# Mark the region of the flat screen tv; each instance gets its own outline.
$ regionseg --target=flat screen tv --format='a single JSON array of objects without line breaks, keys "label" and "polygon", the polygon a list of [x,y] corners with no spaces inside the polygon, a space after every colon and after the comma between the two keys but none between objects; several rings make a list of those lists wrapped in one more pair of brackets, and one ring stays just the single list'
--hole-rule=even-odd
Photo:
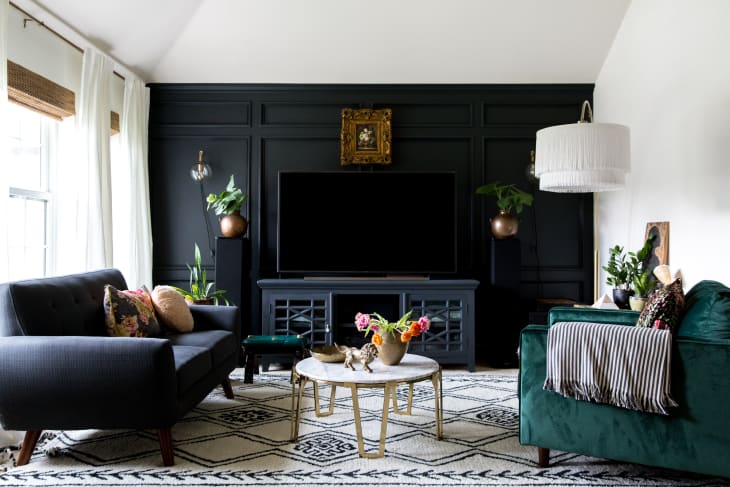
[{"label": "flat screen tv", "polygon": [[371,275],[380,276],[449,274],[456,272],[456,188],[454,172],[403,172],[389,171],[367,172],[362,171],[316,172],[280,171],[278,183],[277,255],[277,271],[282,274],[323,275]]}]

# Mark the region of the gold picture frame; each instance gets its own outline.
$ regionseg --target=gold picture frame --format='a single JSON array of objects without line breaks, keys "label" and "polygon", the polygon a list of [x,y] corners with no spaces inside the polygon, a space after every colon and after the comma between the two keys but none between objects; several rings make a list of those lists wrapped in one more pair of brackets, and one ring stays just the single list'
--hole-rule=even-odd
[{"label": "gold picture frame", "polygon": [[377,164],[388,165],[392,163],[391,148],[392,139],[391,126],[392,110],[388,108],[382,109],[361,109],[343,108],[341,114],[342,125],[341,132],[341,166],[353,164]]},{"label": "gold picture frame", "polygon": [[669,264],[669,224],[668,220],[663,222],[650,222],[646,224],[645,236],[645,240],[654,235],[655,237],[652,243],[652,249],[649,255],[649,261],[648,268],[653,270],[658,265],[665,265]]}]

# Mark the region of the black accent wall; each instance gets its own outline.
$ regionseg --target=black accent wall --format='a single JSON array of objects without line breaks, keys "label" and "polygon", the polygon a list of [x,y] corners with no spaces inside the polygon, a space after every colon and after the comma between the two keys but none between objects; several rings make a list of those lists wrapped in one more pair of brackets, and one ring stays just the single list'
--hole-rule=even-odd
[{"label": "black accent wall", "polygon": [[[584,303],[593,300],[593,250],[592,194],[557,194],[538,191],[526,173],[537,130],[546,126],[576,122],[583,99],[592,100],[592,85],[319,85],[151,84],[149,151],[155,282],[187,286],[188,272],[185,262],[192,262],[194,241],[199,244],[211,279],[215,277],[213,259],[209,253],[199,185],[191,180],[188,172],[201,148],[213,169],[213,178],[204,184],[204,194],[221,191],[232,173],[241,189],[251,195],[242,212],[250,221],[248,236],[251,240],[251,331],[255,333],[260,325],[259,295],[255,280],[276,275],[277,170],[360,170],[397,171],[456,170],[458,205],[458,278],[476,278],[482,283],[477,294],[477,342],[487,341],[490,328],[501,326],[491,321],[485,293],[489,293],[489,218],[497,212],[494,198],[474,194],[475,187],[497,179],[515,184],[535,194],[534,206],[523,211],[519,236],[521,244],[520,309],[515,311],[526,320],[536,298],[570,298]],[[393,165],[384,168],[341,167],[339,161],[340,110],[345,107],[393,109]],[[215,236],[220,234],[214,214],[207,212]],[[333,218],[332,214],[311,216],[315,218]]]}]

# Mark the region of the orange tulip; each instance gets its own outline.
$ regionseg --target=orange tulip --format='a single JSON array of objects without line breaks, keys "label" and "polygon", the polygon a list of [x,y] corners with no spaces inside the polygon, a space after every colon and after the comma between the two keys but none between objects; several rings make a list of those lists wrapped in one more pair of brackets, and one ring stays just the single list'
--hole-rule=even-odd
[{"label": "orange tulip", "polygon": [[410,341],[412,337],[412,333],[410,331],[406,331],[401,334],[401,342],[406,343]]},{"label": "orange tulip", "polygon": [[417,337],[420,335],[421,331],[420,332],[420,327],[417,322],[411,322],[411,323],[410,327],[408,331],[412,334],[413,337]]},{"label": "orange tulip", "polygon": [[383,341],[382,336],[378,334],[374,334],[371,340],[374,345],[378,346],[382,345]]}]

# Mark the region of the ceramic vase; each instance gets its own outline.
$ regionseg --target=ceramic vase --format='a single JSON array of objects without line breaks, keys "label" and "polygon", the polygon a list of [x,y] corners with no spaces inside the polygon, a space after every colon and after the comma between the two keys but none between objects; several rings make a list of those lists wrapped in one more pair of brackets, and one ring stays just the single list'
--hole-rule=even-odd
[{"label": "ceramic vase", "polygon": [[385,333],[382,335],[383,341],[382,345],[378,346],[380,361],[385,365],[398,365],[407,352],[408,342],[405,343],[401,342],[399,333]]},{"label": "ceramic vase", "polygon": [[511,213],[503,210],[500,210],[498,215],[490,219],[492,233],[495,238],[500,239],[512,238],[517,234],[519,226],[519,218]]},{"label": "ceramic vase", "polygon": [[643,309],[647,301],[647,298],[631,296],[629,298],[630,309],[634,311],[638,311],[641,312]]},{"label": "ceramic vase", "polygon": [[224,216],[220,220],[220,228],[223,236],[230,238],[243,236],[246,232],[248,224],[247,220],[237,211]]},{"label": "ceramic vase", "polygon": [[613,302],[617,305],[619,309],[626,309],[626,310],[630,309],[629,301],[629,297],[633,294],[633,291],[622,289],[616,289],[614,288],[612,293],[613,295]]}]

